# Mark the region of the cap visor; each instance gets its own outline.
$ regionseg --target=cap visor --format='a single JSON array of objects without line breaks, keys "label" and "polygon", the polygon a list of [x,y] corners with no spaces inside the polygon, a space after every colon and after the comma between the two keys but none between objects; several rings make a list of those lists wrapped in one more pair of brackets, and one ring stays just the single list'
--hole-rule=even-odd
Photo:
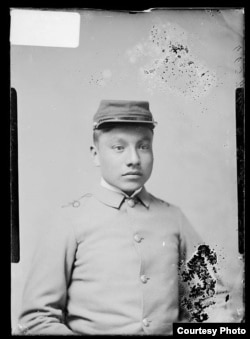
[{"label": "cap visor", "polygon": [[157,122],[155,121],[137,120],[132,120],[116,119],[114,120],[109,120],[103,121],[99,123],[94,124],[94,129],[99,129],[105,125],[125,124],[132,124],[147,125],[151,125],[153,129],[157,124]]}]

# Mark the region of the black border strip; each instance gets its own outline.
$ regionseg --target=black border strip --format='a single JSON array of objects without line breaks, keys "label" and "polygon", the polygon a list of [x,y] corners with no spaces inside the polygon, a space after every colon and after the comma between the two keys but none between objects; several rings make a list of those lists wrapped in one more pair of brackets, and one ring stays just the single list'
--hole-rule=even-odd
[{"label": "black border strip", "polygon": [[240,254],[244,256],[245,250],[245,221],[244,223],[245,217],[245,136],[244,131],[245,133],[244,104],[244,88],[237,88],[236,91],[236,134],[237,156],[237,173],[238,195],[238,249]]},{"label": "black border strip", "polygon": [[10,124],[10,192],[11,204],[10,208],[11,224],[11,262],[18,263],[20,259],[20,250],[19,227],[19,216],[18,185],[18,134],[17,111],[17,93],[15,89],[11,87],[11,101]]}]

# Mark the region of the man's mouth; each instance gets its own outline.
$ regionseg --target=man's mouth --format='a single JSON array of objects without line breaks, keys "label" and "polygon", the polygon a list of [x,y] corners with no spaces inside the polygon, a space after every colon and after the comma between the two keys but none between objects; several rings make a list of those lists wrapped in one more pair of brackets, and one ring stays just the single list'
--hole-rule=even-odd
[{"label": "man's mouth", "polygon": [[142,173],[139,171],[131,171],[124,173],[123,176],[142,176]]}]

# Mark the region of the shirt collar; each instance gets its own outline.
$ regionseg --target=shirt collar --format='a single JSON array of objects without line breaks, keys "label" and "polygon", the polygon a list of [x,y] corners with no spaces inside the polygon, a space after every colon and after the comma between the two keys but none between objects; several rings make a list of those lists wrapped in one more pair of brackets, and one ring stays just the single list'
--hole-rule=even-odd
[{"label": "shirt collar", "polygon": [[131,196],[128,195],[124,192],[118,188],[115,187],[110,184],[102,177],[101,180],[100,185],[112,191],[117,192],[123,194],[126,198],[130,198],[130,199],[137,195],[142,189],[142,187],[141,187],[135,191],[133,193]]},{"label": "shirt collar", "polygon": [[151,200],[150,195],[146,190],[144,186],[134,192],[132,196],[128,196],[122,191],[110,185],[103,180],[101,180],[101,185],[99,185],[95,188],[94,193],[94,194],[98,200],[107,205],[119,209],[126,198],[131,200],[136,194],[136,196],[142,203],[146,208],[149,208]]}]

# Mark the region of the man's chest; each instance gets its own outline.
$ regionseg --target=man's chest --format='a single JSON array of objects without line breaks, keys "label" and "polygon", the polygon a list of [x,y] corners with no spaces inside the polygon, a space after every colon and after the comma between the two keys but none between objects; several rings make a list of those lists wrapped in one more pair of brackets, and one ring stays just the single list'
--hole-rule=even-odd
[{"label": "man's chest", "polygon": [[147,268],[147,271],[156,273],[173,274],[172,269],[176,270],[179,258],[179,239],[178,226],[176,220],[171,216],[150,211],[143,206],[139,205],[132,208],[125,207],[119,210],[107,208],[99,211],[99,214],[84,219],[78,223],[78,246],[76,254],[75,268],[80,270],[85,277],[99,271],[99,276],[107,277],[120,274],[121,279],[128,279],[128,275],[138,275],[138,271],[142,270],[142,267]]}]

